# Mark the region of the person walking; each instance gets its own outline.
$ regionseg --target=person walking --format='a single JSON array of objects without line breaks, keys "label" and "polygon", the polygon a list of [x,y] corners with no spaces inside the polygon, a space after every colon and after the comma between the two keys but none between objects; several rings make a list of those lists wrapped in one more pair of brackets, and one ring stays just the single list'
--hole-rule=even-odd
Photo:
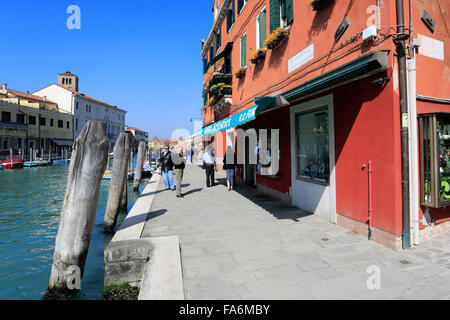
[{"label": "person walking", "polygon": [[173,170],[174,164],[172,160],[172,155],[170,151],[169,150],[169,146],[165,144],[164,150],[161,155],[160,163],[161,171],[163,175],[163,178],[165,186],[167,190],[172,189],[170,190],[175,190],[174,179]]},{"label": "person walking", "polygon": [[226,170],[228,191],[229,191],[233,190],[234,186],[234,175],[236,164],[236,158],[231,146],[228,146],[226,152],[224,156],[223,162],[224,166],[224,170]]},{"label": "person walking", "polygon": [[208,149],[204,152],[203,159],[203,166],[205,170],[206,174],[206,184],[208,188],[211,186],[215,186],[215,180],[214,176],[215,166],[215,161],[212,150]]},{"label": "person walking", "polygon": [[182,149],[180,149],[177,157],[176,154],[173,154],[173,158],[172,160],[174,163],[174,169],[176,185],[176,190],[177,194],[176,197],[180,198],[184,197],[181,192],[181,187],[185,165],[186,160],[184,159]]}]

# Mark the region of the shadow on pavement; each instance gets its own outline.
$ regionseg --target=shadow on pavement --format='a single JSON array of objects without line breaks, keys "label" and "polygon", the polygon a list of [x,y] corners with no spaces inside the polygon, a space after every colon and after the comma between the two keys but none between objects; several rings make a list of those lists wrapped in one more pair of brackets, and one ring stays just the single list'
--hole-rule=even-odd
[{"label": "shadow on pavement", "polygon": [[[243,196],[268,212],[278,219],[290,219],[296,222],[299,222],[299,219],[312,215],[313,214],[303,210],[292,206],[273,196],[265,194],[259,191],[254,187],[241,183],[234,186],[234,192],[236,192]],[[226,178],[216,178],[216,184],[227,186]]]},{"label": "shadow on pavement", "polygon": [[202,188],[196,188],[198,189],[194,189],[187,191],[189,192],[183,193],[182,192],[183,196],[191,195],[190,194],[202,191],[204,189]]},{"label": "shadow on pavement", "polygon": [[166,213],[168,211],[165,209],[161,209],[159,210],[153,211],[149,213],[148,214],[147,219],[146,217],[146,221],[148,221],[155,218],[160,216]]}]

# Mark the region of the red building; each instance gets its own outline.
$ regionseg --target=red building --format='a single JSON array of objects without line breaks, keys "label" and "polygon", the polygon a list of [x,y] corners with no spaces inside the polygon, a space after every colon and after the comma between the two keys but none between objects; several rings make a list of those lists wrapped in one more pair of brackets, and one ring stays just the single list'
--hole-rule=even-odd
[{"label": "red building", "polygon": [[[227,146],[236,144],[236,129],[269,129],[268,136],[279,129],[279,168],[271,169],[272,165],[252,164],[248,160],[253,152],[247,140],[243,149],[246,162],[237,169],[237,176],[241,180],[283,200],[367,236],[370,228],[371,239],[396,249],[419,244],[426,236],[450,229],[450,132],[450,56],[448,26],[450,7],[449,1],[321,0],[302,1],[282,0],[215,0],[213,4],[214,23],[207,39],[202,40],[202,50],[204,78],[204,134],[215,135],[218,162]],[[253,114],[243,122],[241,114]],[[273,148],[269,139],[267,149]]]}]

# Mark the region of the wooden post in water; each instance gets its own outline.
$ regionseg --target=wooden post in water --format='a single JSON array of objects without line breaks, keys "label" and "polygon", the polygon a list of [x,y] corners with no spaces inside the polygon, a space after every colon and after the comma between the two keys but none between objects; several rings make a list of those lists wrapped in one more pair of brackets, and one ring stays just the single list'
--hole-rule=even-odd
[{"label": "wooden post in water", "polygon": [[13,169],[13,150],[14,149],[10,148],[10,157],[11,165],[11,169]]},{"label": "wooden post in water", "polygon": [[121,211],[127,211],[128,207],[128,171],[123,182],[123,191],[121,197],[119,209]]},{"label": "wooden post in water", "polygon": [[114,157],[112,169],[111,180],[109,190],[106,210],[104,218],[104,232],[113,232],[114,228],[120,208],[120,204],[123,193],[124,186],[124,182],[126,179],[128,168],[128,155],[130,151],[130,140],[127,132],[121,132],[114,147]]},{"label": "wooden post in water", "polygon": [[67,165],[68,161],[68,152],[66,148],[64,148],[65,150],[65,162]]},{"label": "wooden post in water", "polygon": [[41,152],[41,165],[43,165],[44,157],[44,150],[42,147]]},{"label": "wooden post in water", "polygon": [[136,166],[134,180],[133,188],[134,192],[139,190],[139,185],[141,180],[142,174],[142,170],[144,162],[145,156],[145,142],[141,141],[138,148],[138,152]]},{"label": "wooden post in water", "polygon": [[53,262],[49,284],[49,291],[68,290],[74,290],[72,281],[78,270],[82,278],[94,224],[101,182],[106,166],[108,151],[108,139],[106,133],[106,124],[94,121],[87,121],[76,141],[74,147],[73,160],[69,166],[66,191],[62,207],[59,227],[56,239]]}]

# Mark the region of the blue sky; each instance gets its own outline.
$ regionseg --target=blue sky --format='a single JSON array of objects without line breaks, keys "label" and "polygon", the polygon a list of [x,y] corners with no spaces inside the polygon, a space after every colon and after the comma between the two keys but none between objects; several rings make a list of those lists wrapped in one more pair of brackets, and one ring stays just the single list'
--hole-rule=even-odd
[{"label": "blue sky", "polygon": [[[181,0],[164,1],[148,0],[70,0],[2,0],[0,12],[0,32],[3,36],[0,51],[0,83],[7,83],[9,88],[22,91],[35,91],[57,81],[57,74],[69,70],[80,77],[79,91],[127,110],[126,124],[149,131],[150,137],[169,138],[174,128],[185,128],[193,132],[193,124],[189,119],[201,117],[202,97],[202,67],[200,39],[206,38],[212,25],[212,1],[206,0],[187,1]],[[68,6],[74,4],[81,8],[81,30],[69,30],[66,26],[66,20],[70,15],[66,13]]]}]

